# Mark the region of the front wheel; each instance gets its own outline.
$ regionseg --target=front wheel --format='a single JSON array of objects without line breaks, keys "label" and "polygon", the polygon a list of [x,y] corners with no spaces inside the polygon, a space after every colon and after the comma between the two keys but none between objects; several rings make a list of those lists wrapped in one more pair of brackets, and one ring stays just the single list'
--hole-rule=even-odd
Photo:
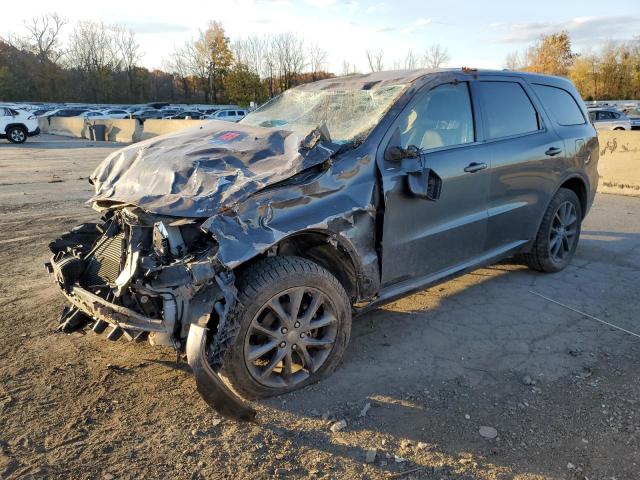
[{"label": "front wheel", "polygon": [[350,303],[344,288],[332,274],[313,262],[299,257],[289,256],[264,258],[240,273],[237,278],[238,301],[229,318],[238,325],[238,333],[225,353],[220,372],[237,392],[248,399],[263,398],[286,393],[316,382],[334,371],[342,357],[349,339],[351,327],[351,312]]},{"label": "front wheel", "polygon": [[572,190],[561,188],[553,198],[548,207],[530,252],[523,255],[524,262],[533,270],[550,273],[557,272],[565,268],[570,262],[576,250],[581,230],[582,208],[578,197]]},{"label": "front wheel", "polygon": [[16,126],[17,127],[12,127],[6,132],[8,140],[12,143],[17,144],[24,143],[27,138],[27,134],[24,128]]}]

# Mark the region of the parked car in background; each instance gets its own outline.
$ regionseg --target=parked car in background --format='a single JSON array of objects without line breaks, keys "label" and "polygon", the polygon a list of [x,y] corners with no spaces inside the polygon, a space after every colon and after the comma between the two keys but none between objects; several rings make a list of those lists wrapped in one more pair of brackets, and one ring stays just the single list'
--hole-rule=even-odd
[{"label": "parked car in background", "polygon": [[170,115],[163,117],[166,119],[200,119],[204,117],[204,116],[201,112],[197,111],[183,111],[178,113]]},{"label": "parked car in background", "polygon": [[159,119],[163,118],[163,113],[158,109],[146,109],[144,110],[140,110],[135,112],[131,114],[131,118],[142,120],[151,119]]},{"label": "parked car in background", "polygon": [[631,128],[634,130],[640,129],[640,107],[631,107],[629,108],[624,108],[623,112],[629,119],[631,123]]},{"label": "parked car in background", "polygon": [[80,116],[86,119],[99,119],[108,118],[103,112],[99,111],[91,110],[93,111],[87,111],[78,116]]},{"label": "parked car in background", "polygon": [[103,111],[104,116],[108,118],[117,119],[126,119],[131,118],[131,112],[128,111],[123,109],[107,109]]},{"label": "parked car in background", "polygon": [[598,137],[577,91],[568,79],[516,72],[447,69],[438,71],[382,72],[323,80],[290,89],[230,126],[211,121],[199,128],[168,135],[112,153],[89,177],[95,189],[92,206],[103,214],[101,222],[81,225],[51,243],[52,258],[47,267],[68,302],[58,328],[66,332],[90,328],[112,340],[124,337],[172,347],[185,354],[203,398],[225,416],[251,421],[257,413],[239,397],[254,399],[289,393],[325,378],[339,365],[350,337],[352,317],[415,291],[514,255],[534,271],[556,273],[569,265],[578,245],[582,222],[593,203],[598,182]]},{"label": "parked car in background", "polygon": [[73,117],[80,116],[90,110],[87,108],[61,108],[49,112],[42,116],[47,117]]},{"label": "parked car in background", "polygon": [[28,137],[34,136],[40,133],[36,116],[29,112],[5,107],[0,107],[0,138],[6,138],[12,143],[24,143]]},{"label": "parked car in background", "polygon": [[593,108],[589,110],[589,117],[596,129],[603,130],[631,130],[631,120],[623,113],[611,108]]},{"label": "parked car in background", "polygon": [[223,109],[215,112],[207,117],[207,118],[211,119],[228,121],[233,122],[238,122],[246,116],[248,112],[247,110],[239,109]]},{"label": "parked car in background", "polygon": [[44,108],[42,109],[37,109],[31,112],[31,113],[37,117],[43,116],[44,115],[50,111],[52,110]]}]

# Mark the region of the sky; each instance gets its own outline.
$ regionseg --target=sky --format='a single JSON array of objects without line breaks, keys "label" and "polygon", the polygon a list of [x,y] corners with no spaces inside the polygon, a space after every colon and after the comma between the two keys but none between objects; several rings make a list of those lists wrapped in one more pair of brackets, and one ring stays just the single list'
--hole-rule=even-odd
[{"label": "sky", "polygon": [[367,72],[366,51],[384,51],[385,67],[390,68],[410,50],[417,56],[421,56],[428,46],[437,43],[447,47],[451,58],[447,67],[503,68],[506,55],[515,50],[521,51],[543,34],[565,29],[569,31],[576,51],[597,48],[607,41],[627,40],[640,33],[640,0],[536,0],[486,1],[439,0],[187,0],[175,1],[157,0],[153,2],[114,0],[102,2],[88,2],[84,0],[29,0],[29,8],[3,9],[0,18],[0,36],[21,32],[24,21],[34,16],[55,11],[71,23],[66,28],[66,34],[70,33],[73,23],[78,20],[91,20],[123,25],[133,30],[141,46],[141,64],[150,68],[161,68],[164,59],[175,49],[196,36],[209,20],[219,20],[232,40],[250,35],[289,32],[301,35],[309,43],[316,43],[327,51],[328,70],[340,74],[344,60]]}]

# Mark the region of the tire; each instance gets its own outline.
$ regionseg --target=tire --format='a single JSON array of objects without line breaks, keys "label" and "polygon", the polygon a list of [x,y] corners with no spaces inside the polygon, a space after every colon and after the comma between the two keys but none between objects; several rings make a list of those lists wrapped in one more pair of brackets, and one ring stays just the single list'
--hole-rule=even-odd
[{"label": "tire", "polygon": [[[236,284],[238,291],[238,301],[229,316],[230,321],[236,323],[237,333],[224,353],[220,373],[237,393],[248,399],[266,398],[290,392],[316,382],[332,373],[340,362],[349,340],[351,329],[351,307],[349,299],[343,287],[333,275],[315,263],[300,257],[290,256],[277,256],[262,259],[238,274]],[[300,297],[297,315],[291,315],[291,302]],[[280,306],[280,317],[270,306],[275,304]],[[263,350],[265,354],[251,359],[250,354],[256,355]]]},{"label": "tire", "polygon": [[623,131],[626,129],[622,127],[617,127],[613,129],[615,130],[613,131]]},{"label": "tire", "polygon": [[[570,263],[578,244],[581,229],[582,209],[579,199],[573,191],[562,187],[552,199],[546,211],[533,245],[530,251],[521,256],[530,269],[542,272],[553,273],[561,271]],[[566,218],[568,223],[561,227],[560,219],[565,213],[569,210]],[[553,241],[560,236],[558,248],[558,241]],[[566,209],[564,214],[560,209]],[[575,220],[571,221],[574,216]],[[558,254],[554,254],[557,250]]]},{"label": "tire", "polygon": [[6,132],[7,138],[10,142],[16,144],[20,144],[25,142],[27,138],[27,132],[25,128],[19,126],[15,126],[9,128]]}]

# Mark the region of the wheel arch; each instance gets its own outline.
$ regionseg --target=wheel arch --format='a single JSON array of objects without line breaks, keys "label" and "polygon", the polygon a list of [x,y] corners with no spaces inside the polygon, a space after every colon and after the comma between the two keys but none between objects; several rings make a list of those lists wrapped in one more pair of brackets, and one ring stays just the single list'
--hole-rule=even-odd
[{"label": "wheel arch", "polygon": [[345,290],[352,303],[356,302],[359,296],[361,279],[363,270],[357,253],[353,245],[342,236],[326,230],[305,230],[296,232],[281,239],[264,254],[255,257],[243,264],[243,268],[268,255],[298,256],[314,262],[324,268],[336,277]]},{"label": "wheel arch", "polygon": [[588,203],[589,193],[587,183],[582,177],[578,175],[574,175],[564,180],[562,184],[558,187],[554,193],[554,196],[561,188],[565,188],[570,190],[574,192],[578,198],[580,202],[582,211],[582,219],[586,216],[588,208]]},{"label": "wheel arch", "polygon": [[5,133],[9,133],[7,132],[12,128],[16,127],[20,128],[25,131],[24,132],[28,134],[28,129],[25,124],[19,123],[10,123],[5,126]]}]

